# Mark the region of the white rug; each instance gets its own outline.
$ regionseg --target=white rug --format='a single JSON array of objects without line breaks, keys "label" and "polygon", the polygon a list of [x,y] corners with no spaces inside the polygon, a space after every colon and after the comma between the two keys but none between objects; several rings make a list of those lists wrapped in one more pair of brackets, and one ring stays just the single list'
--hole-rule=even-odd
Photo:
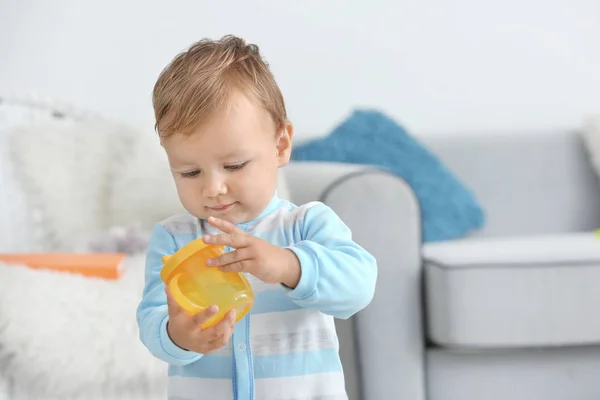
[{"label": "white rug", "polygon": [[3,284],[0,293],[0,374],[10,381],[11,400],[42,399],[46,400],[166,399],[166,364],[154,358],[139,341],[135,313],[143,287],[144,257],[140,255],[127,258],[124,277],[117,281],[108,281],[54,272],[33,270],[23,267],[0,265],[0,280]]}]

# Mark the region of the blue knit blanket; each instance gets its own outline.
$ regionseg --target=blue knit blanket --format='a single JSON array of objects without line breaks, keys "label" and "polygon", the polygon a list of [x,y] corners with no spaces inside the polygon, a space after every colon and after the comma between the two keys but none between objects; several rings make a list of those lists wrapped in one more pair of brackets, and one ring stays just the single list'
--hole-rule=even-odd
[{"label": "blue knit blanket", "polygon": [[292,159],[299,161],[328,161],[377,166],[402,178],[411,186],[420,204],[422,225],[423,242],[429,242],[447,240],[462,237],[484,225],[484,211],[471,190],[463,185],[439,159],[413,137],[401,126],[381,112],[370,110],[357,110],[325,137],[312,140],[295,147],[292,153]]}]

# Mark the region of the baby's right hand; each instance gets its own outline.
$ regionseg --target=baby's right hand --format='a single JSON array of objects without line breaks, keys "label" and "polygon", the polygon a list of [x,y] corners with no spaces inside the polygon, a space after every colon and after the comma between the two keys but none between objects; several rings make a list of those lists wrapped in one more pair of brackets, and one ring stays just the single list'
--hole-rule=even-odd
[{"label": "baby's right hand", "polygon": [[167,287],[166,291],[169,319],[167,326],[167,331],[172,341],[181,348],[201,354],[208,354],[226,345],[233,333],[235,324],[236,315],[235,310],[230,311],[219,323],[214,326],[205,329],[201,329],[201,325],[203,324],[218,311],[218,307],[214,305],[191,317],[175,300]]}]

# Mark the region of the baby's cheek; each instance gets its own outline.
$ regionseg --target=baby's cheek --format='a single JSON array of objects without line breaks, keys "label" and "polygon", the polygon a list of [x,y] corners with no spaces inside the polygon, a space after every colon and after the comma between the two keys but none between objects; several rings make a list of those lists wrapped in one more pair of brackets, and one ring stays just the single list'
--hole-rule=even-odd
[{"label": "baby's cheek", "polygon": [[189,192],[190,194],[189,186],[184,183],[180,181],[179,180],[176,184],[177,193],[182,203],[185,203],[189,198]]},{"label": "baby's cheek", "polygon": [[203,208],[203,204],[200,190],[195,190],[194,185],[184,184],[178,184],[177,187],[179,198],[184,207],[190,212],[194,213],[194,210],[197,210]]},{"label": "baby's cheek", "polygon": [[239,179],[237,178],[233,181],[228,182],[228,189],[231,195],[238,197],[242,196],[246,198],[252,198],[253,194],[256,190],[257,182],[257,177],[253,176],[247,176],[244,180],[240,175]]}]

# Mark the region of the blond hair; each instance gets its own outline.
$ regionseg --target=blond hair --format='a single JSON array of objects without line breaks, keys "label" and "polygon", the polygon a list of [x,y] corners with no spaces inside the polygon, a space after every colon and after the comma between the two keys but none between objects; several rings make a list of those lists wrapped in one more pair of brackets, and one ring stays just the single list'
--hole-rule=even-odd
[{"label": "blond hair", "polygon": [[162,138],[175,133],[189,134],[191,130],[213,114],[227,106],[231,93],[235,90],[239,90],[263,107],[270,114],[278,130],[287,120],[284,98],[267,64],[261,56],[258,46],[246,43],[243,39],[228,34],[219,40],[202,39],[194,44],[187,50],[177,55],[173,60],[161,73],[154,87],[153,94],[153,104],[156,122],[155,129]]}]

